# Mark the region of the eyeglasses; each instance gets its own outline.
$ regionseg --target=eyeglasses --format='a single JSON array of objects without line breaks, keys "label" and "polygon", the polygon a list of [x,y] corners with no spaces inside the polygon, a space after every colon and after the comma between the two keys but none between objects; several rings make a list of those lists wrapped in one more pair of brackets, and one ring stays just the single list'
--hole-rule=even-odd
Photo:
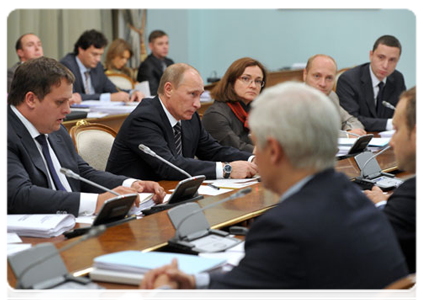
[{"label": "eyeglasses", "polygon": [[256,86],[263,87],[264,87],[265,83],[263,80],[258,79],[254,80],[249,77],[243,76],[242,76],[239,78],[244,84],[249,85],[253,82],[254,82]]}]

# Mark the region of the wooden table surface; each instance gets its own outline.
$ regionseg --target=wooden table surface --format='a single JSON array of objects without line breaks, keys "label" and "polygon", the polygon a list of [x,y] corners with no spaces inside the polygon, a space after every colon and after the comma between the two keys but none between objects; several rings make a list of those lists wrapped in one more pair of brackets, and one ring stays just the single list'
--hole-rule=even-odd
[{"label": "wooden table surface", "polygon": [[[105,233],[98,237],[88,240],[61,254],[65,264],[71,273],[79,271],[86,273],[91,266],[95,257],[108,253],[126,250],[140,250],[151,251],[156,250],[166,245],[168,240],[173,237],[175,231],[167,215],[167,210],[113,227],[107,229]],[[242,198],[235,199],[206,210],[205,215],[212,228],[221,228],[242,222],[258,216],[278,203],[278,196],[264,189],[260,182],[252,186],[252,192]],[[344,173],[351,179],[359,175],[359,170],[353,158],[337,161],[336,169]],[[62,236],[47,239],[22,237],[23,243],[30,243],[34,245],[44,242],[52,242],[59,249],[76,239],[67,240]],[[392,171],[396,169],[396,163],[393,151],[390,149],[378,157],[378,161],[382,169],[386,171]],[[235,191],[218,196],[212,197],[207,196],[198,202],[201,207],[220,200],[235,192]],[[176,181],[163,181],[159,183],[168,191],[176,186]],[[13,273],[8,265],[8,281],[11,286],[15,285],[16,281]],[[107,284],[106,288],[129,288],[132,286]]]}]

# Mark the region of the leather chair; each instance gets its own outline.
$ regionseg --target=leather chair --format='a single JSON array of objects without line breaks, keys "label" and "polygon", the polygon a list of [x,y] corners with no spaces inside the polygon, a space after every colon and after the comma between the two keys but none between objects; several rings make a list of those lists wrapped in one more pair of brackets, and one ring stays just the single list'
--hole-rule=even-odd
[{"label": "leather chair", "polygon": [[107,72],[106,74],[109,79],[113,82],[118,89],[122,90],[130,90],[134,89],[135,85],[135,82],[128,76],[124,74],[118,73],[109,73]]},{"label": "leather chair", "polygon": [[79,154],[89,165],[98,170],[105,170],[112,146],[117,133],[107,125],[95,123],[90,123],[85,120],[77,121],[77,124],[70,129],[70,134],[73,140],[76,149]]},{"label": "leather chair", "polygon": [[420,299],[420,272],[416,272],[418,273],[411,274],[392,283],[380,291],[369,300],[415,300]]}]

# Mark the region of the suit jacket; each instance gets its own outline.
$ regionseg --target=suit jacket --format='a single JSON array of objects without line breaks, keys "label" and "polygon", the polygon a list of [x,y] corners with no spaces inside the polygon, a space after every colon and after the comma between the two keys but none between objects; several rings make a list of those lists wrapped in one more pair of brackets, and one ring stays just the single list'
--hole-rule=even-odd
[{"label": "suit jacket", "polygon": [[22,62],[18,62],[10,68],[8,69],[7,78],[7,91],[9,94],[11,86],[11,85],[14,75],[14,74],[16,70]]},{"label": "suit jacket", "polygon": [[245,248],[245,256],[233,270],[227,273],[211,275],[210,288],[277,289],[380,289],[407,274],[407,267],[394,233],[385,216],[343,174],[330,169],[317,174],[298,191],[261,216],[255,221],[246,237]]},{"label": "suit jacket", "polygon": [[[180,180],[187,177],[160,160],[144,153],[138,148],[139,144],[144,144],[163,158],[192,175],[204,175],[210,179],[216,178],[216,161],[222,161],[247,160],[251,154],[231,147],[223,147],[205,131],[197,113],[193,115],[191,120],[185,120],[181,121],[182,131],[182,156],[176,156],[175,142],[173,130],[158,97],[150,99],[144,99],[126,119],[120,129],[115,139],[108,161],[106,170],[115,174],[122,174],[134,178],[154,180]],[[199,159],[194,159],[195,155]]]},{"label": "suit jacket", "polygon": [[[24,125],[9,106],[8,109],[8,214],[53,214],[59,212],[71,213],[77,217],[79,209],[80,192],[95,193],[103,193],[103,191],[74,179],[68,178],[69,183],[73,192],[52,190],[48,176],[47,170],[40,153],[33,139]],[[111,174],[93,169],[77,154],[72,141],[63,125],[59,130],[48,135],[49,141],[62,167],[70,169],[83,177],[103,185],[111,189],[122,184],[126,177]]]},{"label": "suit jacket", "polygon": [[389,198],[386,205],[383,210],[390,222],[395,232],[406,259],[410,273],[416,273],[416,176],[405,181],[401,186],[397,188]]},{"label": "suit jacket", "polygon": [[[151,95],[157,95],[157,92],[160,80],[163,74],[163,70],[162,61],[156,57],[152,54],[151,54],[140,64],[137,77],[138,82],[148,81]],[[174,64],[173,60],[168,58],[164,58],[164,63],[168,66]]]},{"label": "suit jacket", "polygon": [[349,114],[345,109],[341,107],[339,102],[339,98],[335,92],[331,90],[331,92],[328,96],[336,106],[338,108],[341,119],[341,130],[349,130],[357,128],[365,129],[362,123],[356,118]]},{"label": "suit jacket", "polygon": [[[336,92],[339,97],[341,106],[351,114],[359,119],[367,131],[381,131],[386,130],[387,119],[392,117],[394,111],[382,105],[376,112],[375,99],[377,95],[374,95],[368,62],[345,72],[339,78],[337,84]],[[400,94],[406,89],[403,76],[400,72],[395,70],[391,75],[387,77],[386,84],[383,91],[383,99],[395,106],[398,102]]]},{"label": "suit jacket", "polygon": [[103,65],[99,62],[96,67],[90,70],[90,75],[91,81],[95,91],[95,94],[86,94],[84,85],[85,79],[82,78],[81,74],[80,69],[76,61],[76,55],[72,53],[68,53],[60,62],[71,70],[75,77],[75,82],[73,85],[73,92],[81,93],[82,100],[99,100],[102,93],[114,93],[118,92],[116,87],[108,78],[105,74]]},{"label": "suit jacket", "polygon": [[206,131],[210,133],[221,145],[234,147],[238,149],[252,153],[254,149],[254,145],[249,137],[249,130],[245,129],[244,125],[236,116],[226,102],[215,101],[206,111],[202,118],[202,122]]}]

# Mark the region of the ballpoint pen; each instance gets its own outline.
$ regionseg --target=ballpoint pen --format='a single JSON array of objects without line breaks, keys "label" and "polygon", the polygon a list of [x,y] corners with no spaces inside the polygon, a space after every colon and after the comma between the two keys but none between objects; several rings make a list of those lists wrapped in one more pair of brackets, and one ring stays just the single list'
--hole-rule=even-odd
[{"label": "ballpoint pen", "polygon": [[211,183],[208,183],[207,186],[211,187],[217,190],[220,190],[220,188],[216,186]]}]

